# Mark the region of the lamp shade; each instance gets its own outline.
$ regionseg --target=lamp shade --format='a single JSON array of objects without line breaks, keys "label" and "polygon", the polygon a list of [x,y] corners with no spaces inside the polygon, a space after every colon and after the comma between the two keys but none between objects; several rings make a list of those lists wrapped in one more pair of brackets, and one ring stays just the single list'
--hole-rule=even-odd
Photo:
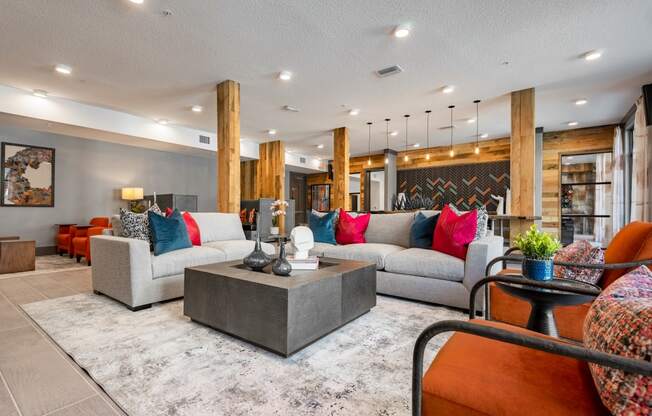
[{"label": "lamp shade", "polygon": [[142,200],[144,196],[144,193],[143,188],[133,187],[126,187],[121,189],[121,199],[124,200]]}]

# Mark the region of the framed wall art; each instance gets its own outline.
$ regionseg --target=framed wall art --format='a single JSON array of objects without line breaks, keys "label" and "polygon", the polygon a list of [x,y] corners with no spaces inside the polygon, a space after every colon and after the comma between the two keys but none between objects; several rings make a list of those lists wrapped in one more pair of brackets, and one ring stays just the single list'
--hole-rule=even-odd
[{"label": "framed wall art", "polygon": [[54,207],[55,161],[55,149],[46,147],[2,142],[1,148],[1,171],[2,175],[0,187],[2,197],[0,205],[6,207]]}]

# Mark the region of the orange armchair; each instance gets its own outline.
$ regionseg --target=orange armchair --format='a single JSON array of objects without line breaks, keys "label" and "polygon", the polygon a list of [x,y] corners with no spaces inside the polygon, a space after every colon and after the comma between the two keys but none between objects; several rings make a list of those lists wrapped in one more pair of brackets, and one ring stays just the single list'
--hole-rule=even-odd
[{"label": "orange armchair", "polygon": [[[652,223],[646,222],[632,222],[619,231],[613,238],[605,252],[605,270],[598,285],[604,289],[633,268],[629,265],[618,267],[622,263],[629,263],[646,264],[652,269],[649,261],[652,257]],[[511,296],[494,284],[489,284],[489,319],[523,327],[526,325],[530,311],[530,305],[526,302]],[[591,303],[574,306],[562,306],[555,309],[554,314],[560,336],[574,340],[582,341],[582,325]],[[520,274],[520,270],[504,270],[502,274],[508,274],[512,273]]]},{"label": "orange armchair", "polygon": [[104,230],[111,227],[109,217],[96,217],[91,219],[88,226],[74,226],[75,233],[72,239],[73,253],[79,263],[82,257],[86,258],[87,264],[91,266],[90,243],[90,237],[94,235],[101,235]]},{"label": "orange armchair", "polygon": [[73,257],[72,242],[72,238],[74,235],[75,230],[74,229],[75,224],[58,224],[58,231],[56,237],[57,254],[62,255],[67,252],[71,258]]}]

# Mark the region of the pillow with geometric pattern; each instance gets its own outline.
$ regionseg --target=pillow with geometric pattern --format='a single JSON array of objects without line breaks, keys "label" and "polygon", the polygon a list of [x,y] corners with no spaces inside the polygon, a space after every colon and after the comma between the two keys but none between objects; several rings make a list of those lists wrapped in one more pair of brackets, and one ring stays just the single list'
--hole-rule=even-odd
[{"label": "pillow with geometric pattern", "polygon": [[[554,257],[554,261],[565,262],[591,264],[604,264],[604,251],[598,247],[594,247],[587,241],[583,240],[579,240],[559,250]],[[602,276],[602,270],[598,269],[590,269],[578,267],[564,266],[555,266],[554,267],[554,278],[563,278],[580,281],[593,284],[597,284]]]},{"label": "pillow with geometric pattern", "polygon": [[[641,266],[626,274],[610,285],[593,301],[584,321],[584,346],[589,349],[643,361],[649,363],[652,356],[652,272],[645,266]],[[603,403],[613,415],[648,415],[652,406],[652,377],[622,371],[611,367],[589,364],[595,385]]]},{"label": "pillow with geometric pattern", "polygon": [[145,213],[136,213],[128,211],[122,207],[120,210],[120,216],[122,227],[122,237],[138,239],[146,241],[150,244],[150,250],[153,248],[151,235],[149,227],[148,212],[153,212],[159,215],[163,215],[157,204],[153,204]]}]

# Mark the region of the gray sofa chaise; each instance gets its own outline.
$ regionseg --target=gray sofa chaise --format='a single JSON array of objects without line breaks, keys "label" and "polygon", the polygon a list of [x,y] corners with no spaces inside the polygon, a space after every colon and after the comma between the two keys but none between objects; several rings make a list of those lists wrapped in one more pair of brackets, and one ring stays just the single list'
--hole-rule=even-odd
[{"label": "gray sofa chaise", "polygon": [[[191,213],[200,230],[202,245],[170,252],[157,256],[150,252],[149,242],[141,240],[105,235],[91,237],[92,275],[92,284],[94,292],[106,295],[123,303],[133,310],[147,308],[153,303],[180,297],[184,295],[184,268],[213,263],[242,259],[254,249],[255,242],[246,240],[238,214],[212,213]],[[112,221],[113,234],[121,235],[121,224],[118,216],[113,216]],[[270,244],[262,243],[262,249],[272,256],[276,249]]]},{"label": "gray sofa chaise", "polygon": [[[472,242],[469,246],[466,261],[434,250],[415,248],[410,248],[410,231],[416,212],[402,213],[372,214],[365,234],[366,244],[336,245],[316,242],[311,254],[328,257],[375,262],[377,269],[377,293],[390,295],[460,308],[468,309],[470,290],[474,284],[485,276],[485,269],[490,260],[503,254],[503,237],[490,235]],[[439,211],[421,211],[426,216],[435,215]],[[476,308],[481,309],[482,300],[479,295]],[[496,272],[500,265],[496,265]]]}]

